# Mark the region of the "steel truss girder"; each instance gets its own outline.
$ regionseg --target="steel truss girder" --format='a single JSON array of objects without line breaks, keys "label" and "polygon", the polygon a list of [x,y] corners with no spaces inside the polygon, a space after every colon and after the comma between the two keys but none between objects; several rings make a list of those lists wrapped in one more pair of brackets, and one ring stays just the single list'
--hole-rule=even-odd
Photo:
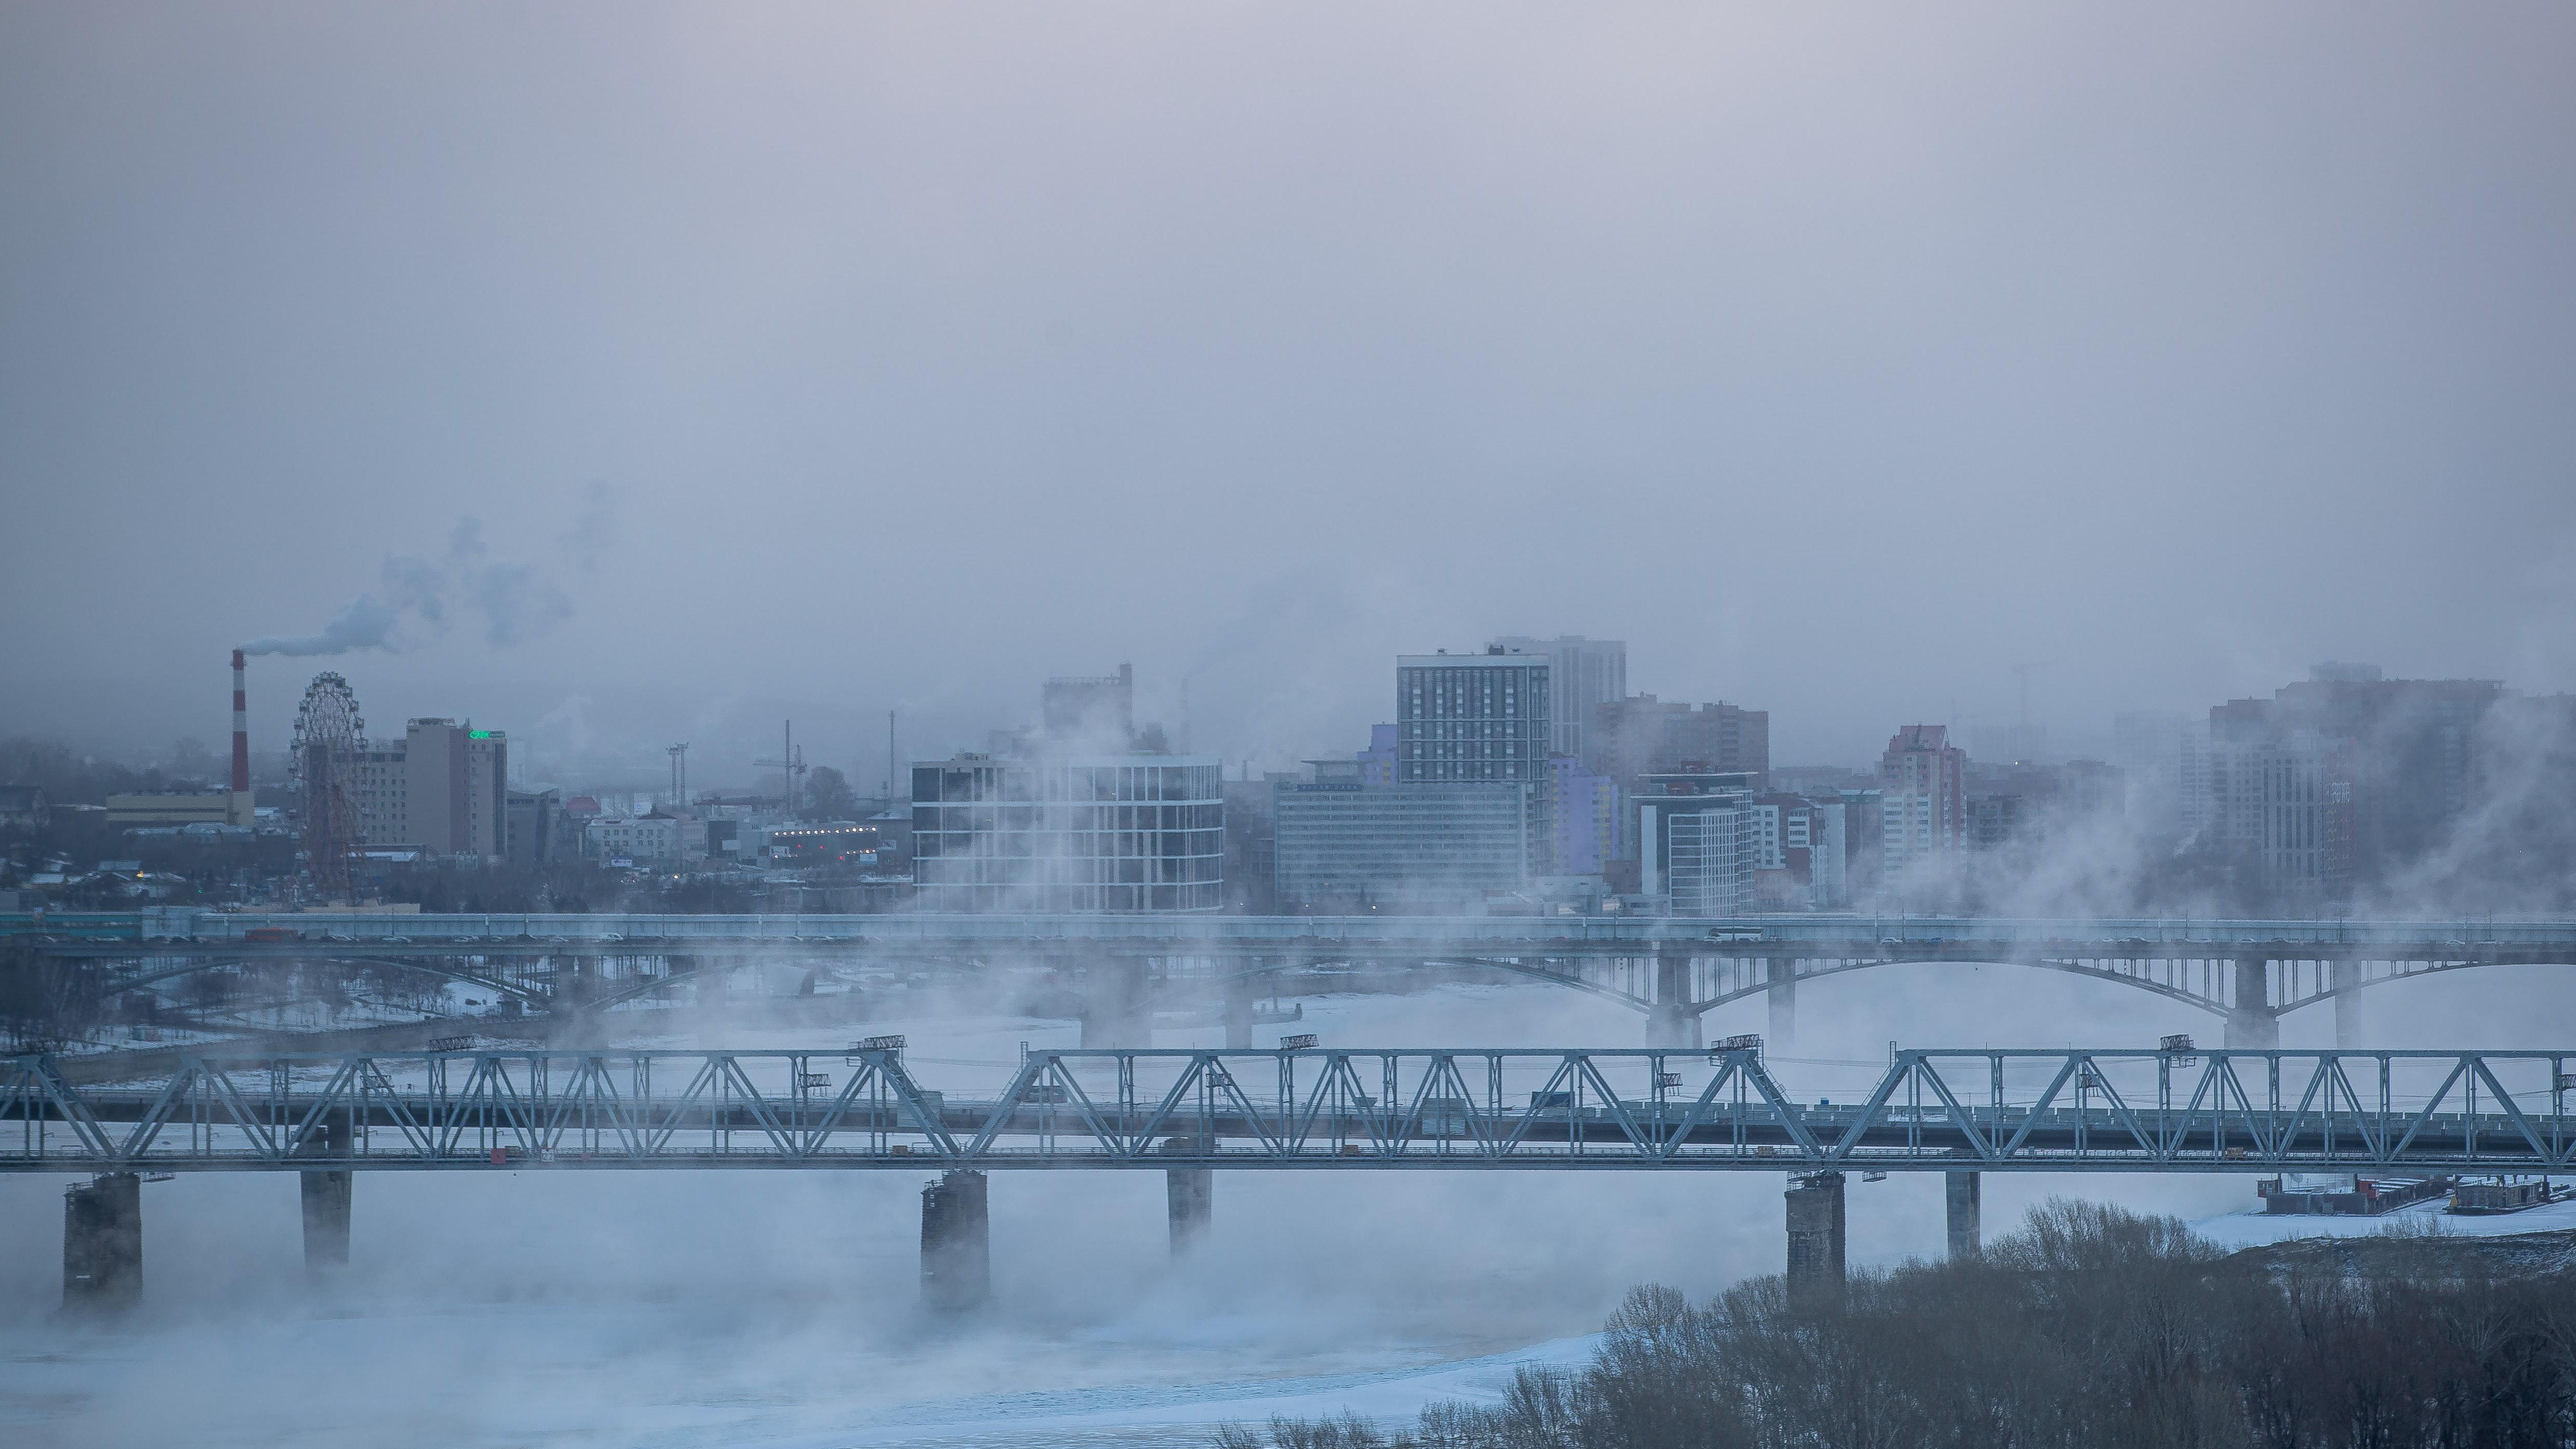
[{"label": "steel truss girder", "polygon": [[1030,1052],[993,1097],[964,1100],[923,1089],[895,1051],[499,1051],[308,1055],[187,1055],[165,1076],[141,1088],[74,1087],[46,1056],[0,1059],[0,1172],[558,1168],[1144,1168],[1890,1171],[2536,1173],[2576,1172],[2568,1053],[2000,1050],[1904,1050],[1861,1104],[1832,1106],[1793,1099],[1750,1050],[1071,1050]]}]

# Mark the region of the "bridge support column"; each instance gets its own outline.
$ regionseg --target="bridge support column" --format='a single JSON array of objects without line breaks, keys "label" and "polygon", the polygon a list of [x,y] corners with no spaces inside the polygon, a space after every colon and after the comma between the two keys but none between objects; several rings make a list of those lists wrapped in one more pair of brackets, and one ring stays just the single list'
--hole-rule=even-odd
[{"label": "bridge support column", "polygon": [[1703,1045],[1703,1022],[1699,1014],[1688,1010],[1684,1004],[1657,1002],[1649,1010],[1647,1024],[1647,1046],[1698,1049]]},{"label": "bridge support column", "polygon": [[[304,1256],[308,1276],[319,1277],[349,1265],[354,1174],[346,1170],[308,1170],[299,1174]],[[339,1156],[346,1150],[351,1136],[346,1112],[332,1112],[305,1141],[306,1150],[326,1156]]]},{"label": "bridge support column", "polygon": [[1981,1254],[1981,1174],[1971,1171],[1945,1173],[1946,1249],[1948,1258],[1956,1262]]},{"label": "bridge support column", "polygon": [[1144,957],[1120,955],[1095,960],[1086,974],[1080,1044],[1085,1048],[1149,1049],[1152,1045],[1152,1016],[1147,990],[1147,961]]},{"label": "bridge support column", "polygon": [[2279,1022],[2269,1002],[2268,959],[2258,955],[2239,958],[2235,963],[2235,997],[2223,1027],[2223,1046],[2231,1050],[2273,1050],[2279,1047]]},{"label": "bridge support column", "polygon": [[922,1189],[921,1278],[923,1306],[937,1312],[960,1313],[982,1306],[990,1295],[989,1223],[986,1173],[961,1169],[948,1171]]},{"label": "bridge support column", "polygon": [[97,1175],[90,1184],[73,1186],[66,1194],[63,1255],[63,1306],[67,1309],[114,1311],[132,1308],[142,1296],[142,1231],[139,1176],[131,1172]]},{"label": "bridge support column", "polygon": [[1787,1219],[1786,1290],[1793,1309],[1825,1308],[1840,1302],[1845,1282],[1846,1235],[1845,1182],[1841,1172],[1824,1171],[1793,1178],[1785,1195]]},{"label": "bridge support column", "polygon": [[1691,990],[1690,972],[1691,958],[1687,953],[1659,954],[1655,960],[1655,979],[1647,1025],[1647,1046],[1697,1048],[1703,1044],[1701,1015],[1689,1009]]},{"label": "bridge support column", "polygon": [[1171,1253],[1176,1258],[1187,1256],[1204,1238],[1212,1223],[1212,1170],[1204,1168],[1167,1168],[1167,1198]]},{"label": "bridge support column", "polygon": [[2332,983],[2337,993],[2334,998],[2335,1044],[2340,1050],[2358,1046],[2361,1033],[2361,1001],[2356,990],[2362,979],[2360,963],[2353,961],[2337,961],[2332,964]]},{"label": "bridge support column", "polygon": [[1795,962],[1775,959],[1768,964],[1771,983],[1765,993],[1768,1009],[1765,1049],[1772,1052],[1792,1049],[1795,1035],[1796,1000]]}]

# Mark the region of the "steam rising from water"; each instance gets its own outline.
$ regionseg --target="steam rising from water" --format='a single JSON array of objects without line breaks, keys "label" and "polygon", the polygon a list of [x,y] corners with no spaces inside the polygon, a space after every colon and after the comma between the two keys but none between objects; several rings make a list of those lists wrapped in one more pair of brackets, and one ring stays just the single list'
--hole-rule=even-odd
[{"label": "steam rising from water", "polygon": [[[1205,1441],[1171,1414],[1260,1418],[1236,1406],[1283,1374],[1403,1415],[1386,1374],[1590,1332],[1630,1283],[1661,1280],[1700,1297],[1782,1261],[1781,1178],[1762,1174],[1219,1173],[1212,1239],[1190,1262],[1168,1260],[1162,1178],[1156,1173],[996,1173],[992,1188],[995,1313],[953,1326],[916,1316],[919,1185],[913,1173],[363,1174],[356,1190],[355,1265],[345,1285],[317,1296],[301,1280],[295,1182],[283,1173],[184,1177],[145,1189],[147,1307],[126,1328],[73,1331],[49,1318],[59,1292],[60,1179],[0,1179],[0,1438],[39,1445],[448,1443],[462,1448],[611,1441],[669,1445],[1162,1444]],[[1801,986],[1797,1041],[1774,1071],[1801,1098],[1857,1099],[1893,1037],[1913,1046],[2143,1045],[2166,1031],[2209,1031],[2202,1013],[2139,991],[2010,966],[1941,965],[1876,969]],[[923,1084],[960,1092],[1003,1080],[1019,1045],[1072,1046],[1072,1022],[1014,1016],[990,982],[959,975],[861,1025],[797,1026],[766,1001],[657,1015],[652,1045],[812,1046],[879,1029],[908,1033]],[[1616,1004],[1542,984],[1314,998],[1296,1025],[1334,1045],[1637,1046],[1644,1021]],[[2576,1026],[2576,983],[2551,968],[2490,968],[2368,993],[2368,1044],[2526,1047],[2565,1043]],[[2252,1204],[2246,1179],[1996,1176],[1986,1182],[1990,1231],[2054,1192],[2196,1217]],[[1851,1188],[1851,1255],[1862,1263],[1941,1250],[1940,1180],[1901,1174]],[[1710,1015],[1710,1033],[1764,1029],[1764,1003],[1752,999]],[[2284,1019],[2292,1048],[2331,1041],[2330,1010]],[[1214,1044],[1214,1028],[1165,1028],[1158,1045]]]}]

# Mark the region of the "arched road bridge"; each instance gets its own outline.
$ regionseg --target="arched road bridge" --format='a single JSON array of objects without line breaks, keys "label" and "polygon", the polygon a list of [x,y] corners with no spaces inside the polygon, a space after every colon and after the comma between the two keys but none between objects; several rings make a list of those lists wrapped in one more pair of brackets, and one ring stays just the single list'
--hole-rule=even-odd
[{"label": "arched road bridge", "polygon": [[1223,994],[1229,1045],[1249,1046],[1250,999],[1264,976],[1334,964],[1391,970],[1464,965],[1560,984],[1626,1005],[1647,1017],[1649,1045],[1697,1046],[1704,1012],[1760,993],[1767,1000],[1772,1048],[1793,1040],[1796,991],[1803,981],[1893,965],[2022,965],[2150,992],[2219,1016],[2227,1047],[2276,1047],[2282,1014],[2332,1001],[2340,1046],[2353,1042],[2360,993],[2391,981],[2500,964],[2576,964],[2576,921],[2033,919],[1808,915],[1705,919],[1622,917],[1269,917],[1105,915],[729,915],[247,914],[170,909],[132,913],[0,915],[0,936],[27,936],[37,953],[109,962],[112,989],[132,989],[202,970],[264,960],[368,962],[447,977],[556,1009],[601,1009],[754,963],[811,964],[858,961],[966,969],[1037,965],[1057,971],[1084,996],[1085,1046],[1149,1046],[1155,983]]}]

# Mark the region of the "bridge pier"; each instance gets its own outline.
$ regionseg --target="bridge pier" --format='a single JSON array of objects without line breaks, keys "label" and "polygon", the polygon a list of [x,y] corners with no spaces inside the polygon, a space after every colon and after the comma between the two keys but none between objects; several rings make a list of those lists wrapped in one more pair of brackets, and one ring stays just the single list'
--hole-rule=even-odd
[{"label": "bridge pier", "polygon": [[1959,1261],[1981,1254],[1981,1176],[1977,1171],[1945,1173],[1946,1252],[1950,1260]]},{"label": "bridge pier", "polygon": [[307,1171],[300,1174],[304,1259],[308,1275],[318,1278],[349,1266],[350,1254],[354,1174],[347,1171]]},{"label": "bridge pier", "polygon": [[1785,1195],[1787,1222],[1786,1290],[1792,1308],[1805,1310],[1829,1307],[1840,1302],[1845,1285],[1846,1237],[1845,1180],[1841,1172],[1824,1171],[1793,1177]]},{"label": "bridge pier", "polygon": [[1772,1053],[1792,1049],[1795,1035],[1796,995],[1795,962],[1775,959],[1767,963],[1771,982],[1765,994],[1768,1009],[1765,1048]]},{"label": "bridge pier", "polygon": [[2230,1050],[2276,1050],[2279,1045],[2279,1020],[2269,1001],[2268,960],[2259,954],[2236,959],[2234,1000],[2224,1022],[2222,1046]]},{"label": "bridge pier", "polygon": [[1699,1013],[1690,1009],[1691,986],[1690,971],[1692,958],[1686,953],[1660,953],[1655,959],[1655,979],[1647,1026],[1647,1046],[1697,1048],[1703,1044],[1702,1023]]},{"label": "bridge pier", "polygon": [[2361,966],[2357,961],[2339,960],[2332,963],[2332,985],[2336,992],[2334,999],[2335,1043],[2338,1049],[2349,1049],[2358,1046],[2361,1031],[2361,1001],[2356,989],[2362,980]]},{"label": "bridge pier", "polygon": [[[354,1174],[347,1170],[309,1170],[299,1173],[301,1213],[305,1267],[309,1275],[317,1278],[348,1265],[350,1254]],[[350,1144],[348,1113],[332,1111],[304,1141],[305,1150],[325,1156],[340,1156]]]},{"label": "bridge pier", "polygon": [[1658,1002],[1650,1007],[1647,1020],[1647,1046],[1697,1049],[1703,1046],[1703,1021],[1698,1013],[1690,1010],[1686,1004]]},{"label": "bridge pier", "polygon": [[1212,1170],[1204,1168],[1167,1168],[1167,1200],[1171,1253],[1176,1258],[1185,1257],[1201,1243],[1212,1224]]},{"label": "bridge pier", "polygon": [[922,1195],[921,1272],[923,1306],[939,1313],[961,1313],[982,1306],[990,1297],[989,1227],[987,1175],[980,1171],[956,1169],[925,1185]]},{"label": "bridge pier", "polygon": [[1145,1049],[1152,1047],[1152,1017],[1147,985],[1148,961],[1142,956],[1116,955],[1095,959],[1085,974],[1080,1043],[1082,1048]]},{"label": "bridge pier", "polygon": [[67,1310],[118,1311],[134,1307],[142,1297],[142,1230],[139,1175],[132,1173],[98,1174],[89,1184],[72,1186],[66,1193],[63,1253],[63,1305]]}]

